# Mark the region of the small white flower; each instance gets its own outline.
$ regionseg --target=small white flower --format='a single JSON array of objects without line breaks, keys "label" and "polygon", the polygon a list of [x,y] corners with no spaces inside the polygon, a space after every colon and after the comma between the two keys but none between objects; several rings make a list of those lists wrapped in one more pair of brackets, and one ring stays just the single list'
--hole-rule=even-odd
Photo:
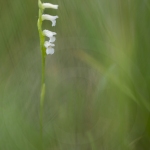
[{"label": "small white flower", "polygon": [[49,46],[46,50],[46,54],[49,55],[47,54],[52,54],[50,55],[54,54],[54,48],[50,47]]},{"label": "small white flower", "polygon": [[44,45],[46,49],[46,53],[47,55],[50,54],[54,54],[54,50],[53,46],[55,46],[55,44],[48,42],[50,41],[45,41]]},{"label": "small white flower", "polygon": [[44,43],[44,45],[46,48],[46,54],[54,54],[54,50],[53,46],[55,46],[55,45],[47,41]]},{"label": "small white flower", "polygon": [[52,32],[48,30],[43,30],[43,35],[49,37],[50,39],[55,35],[57,34],[54,32]]},{"label": "small white flower", "polygon": [[47,8],[58,9],[58,5],[54,5],[50,3],[43,3],[42,6],[43,9]]},{"label": "small white flower", "polygon": [[47,14],[43,14],[42,16],[42,20],[48,20],[52,22],[52,26],[55,26],[56,24],[56,18],[57,20],[58,16],[52,16]]}]

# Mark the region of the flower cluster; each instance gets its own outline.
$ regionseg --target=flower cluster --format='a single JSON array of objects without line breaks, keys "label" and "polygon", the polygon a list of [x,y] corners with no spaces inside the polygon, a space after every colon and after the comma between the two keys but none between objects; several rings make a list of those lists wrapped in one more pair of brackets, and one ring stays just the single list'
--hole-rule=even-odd
[{"label": "flower cluster", "polygon": [[[43,30],[43,35],[49,38],[49,40],[47,41],[45,41],[44,45],[46,49],[46,54],[53,54],[54,52],[54,48],[52,48],[56,45],[52,43],[56,40],[55,34],[56,36],[56,33],[48,30]],[[55,26],[56,24],[56,18],[57,20],[58,16],[53,16],[46,14],[40,14],[42,15],[41,18],[42,21],[47,20],[51,21],[52,22],[52,26]],[[50,3],[40,3],[39,8],[40,6],[40,9],[44,10],[46,8],[58,9],[58,5],[54,5]]]}]

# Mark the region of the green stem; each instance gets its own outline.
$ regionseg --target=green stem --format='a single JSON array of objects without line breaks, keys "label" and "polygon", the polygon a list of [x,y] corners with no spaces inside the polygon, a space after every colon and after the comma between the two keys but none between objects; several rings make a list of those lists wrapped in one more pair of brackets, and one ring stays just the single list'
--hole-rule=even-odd
[{"label": "green stem", "polygon": [[43,140],[43,110],[45,95],[45,58],[42,54],[42,77],[41,88],[40,103],[40,129],[41,143]]},{"label": "green stem", "polygon": [[[40,42],[40,46],[42,57],[42,64],[41,79],[41,88],[40,103],[40,132],[41,142],[43,143],[43,110],[45,95],[45,60],[46,54],[44,44],[45,38],[42,31],[42,18],[43,10],[41,6],[42,4],[40,0],[38,0],[39,10],[39,14],[38,25],[37,23],[39,34]],[[42,145],[44,144],[42,144],[40,145],[43,147]]]}]

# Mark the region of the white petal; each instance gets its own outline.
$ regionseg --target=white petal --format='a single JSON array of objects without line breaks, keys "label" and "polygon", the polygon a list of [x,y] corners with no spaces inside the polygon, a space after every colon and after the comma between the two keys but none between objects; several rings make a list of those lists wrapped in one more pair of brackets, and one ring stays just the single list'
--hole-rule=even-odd
[{"label": "white petal", "polygon": [[50,48],[52,47],[46,49],[46,53],[47,55],[50,54],[52,54],[50,55],[54,54],[54,48]]},{"label": "white petal", "polygon": [[56,33],[54,32],[52,32],[48,30],[43,30],[44,37],[45,36],[46,36],[50,38],[54,35],[56,35]]},{"label": "white petal", "polygon": [[52,22],[52,26],[55,26],[56,24],[56,20],[53,20]]},{"label": "white petal", "polygon": [[49,43],[50,42],[55,42],[56,38],[57,37],[54,36],[50,37]]},{"label": "white petal", "polygon": [[51,46],[55,46],[56,45],[47,41],[45,41],[44,46],[47,48]]},{"label": "white petal", "polygon": [[43,3],[42,5],[43,9],[47,8],[58,9],[58,5],[54,5],[50,3]]}]

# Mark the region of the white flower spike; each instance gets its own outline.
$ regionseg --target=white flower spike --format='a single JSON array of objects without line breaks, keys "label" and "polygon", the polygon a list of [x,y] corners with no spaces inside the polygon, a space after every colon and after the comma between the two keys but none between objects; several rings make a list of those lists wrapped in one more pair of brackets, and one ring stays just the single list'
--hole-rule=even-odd
[{"label": "white flower spike", "polygon": [[43,3],[42,6],[43,9],[47,8],[58,9],[58,5],[54,5],[50,3]]},{"label": "white flower spike", "polygon": [[[54,48],[52,48],[56,45],[53,43],[56,39],[56,36],[55,38],[56,33],[48,30],[43,30],[42,32],[42,23],[44,20],[48,20],[52,22],[52,26],[55,26],[56,24],[56,18],[57,20],[58,16],[52,16],[48,14],[43,14],[44,9],[47,8],[58,9],[58,5],[56,5],[49,3],[43,3],[39,0],[39,11],[40,9],[39,13],[39,17],[42,18],[38,20],[41,22],[38,22],[38,28],[40,31],[39,30],[40,36],[40,38],[42,33],[43,35],[41,36],[45,36],[49,38],[49,40],[47,41],[44,42],[46,43],[42,43],[46,49],[46,54],[53,54],[54,52]],[[41,49],[44,51],[45,51],[45,49]],[[45,54],[44,52],[43,54]]]},{"label": "white flower spike", "polygon": [[58,16],[52,16],[47,14],[43,14],[42,16],[42,20],[48,20],[52,22],[52,26],[55,26],[56,24],[56,18],[57,20]]}]

